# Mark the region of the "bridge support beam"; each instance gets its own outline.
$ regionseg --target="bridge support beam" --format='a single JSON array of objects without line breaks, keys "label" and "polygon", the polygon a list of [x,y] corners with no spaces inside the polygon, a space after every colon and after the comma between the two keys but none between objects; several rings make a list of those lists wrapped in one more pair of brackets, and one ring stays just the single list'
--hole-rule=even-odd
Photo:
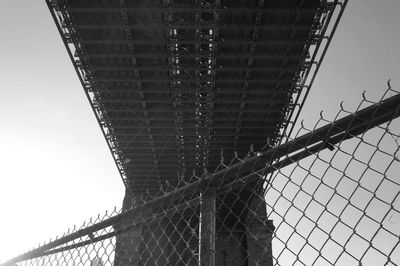
[{"label": "bridge support beam", "polygon": [[217,218],[216,251],[216,266],[231,266],[238,265],[254,266],[258,265],[269,266],[273,266],[272,252],[272,248],[271,244],[274,228],[272,221],[267,219],[266,203],[262,193],[256,194],[253,186],[249,185],[239,191],[232,191],[219,200],[217,206]]},{"label": "bridge support beam", "polygon": [[[241,265],[252,266],[260,265],[269,266],[273,265],[271,244],[274,228],[271,221],[267,219],[266,203],[262,192],[255,193],[254,184],[249,184],[237,190],[233,190],[218,196],[214,187],[208,187],[200,192],[200,204],[186,209],[182,212],[175,212],[158,219],[152,219],[144,223],[137,222],[143,217],[149,217],[153,214],[151,208],[139,211],[132,216],[120,222],[115,228],[120,229],[130,225],[128,230],[117,236],[115,254],[115,265],[177,265],[181,263],[182,265],[221,266]],[[124,208],[129,209],[134,202],[135,197],[127,190],[124,201]]]},{"label": "bridge support beam", "polygon": [[257,266],[255,265],[271,266],[273,265],[272,250],[272,238],[275,228],[274,228],[272,220],[268,220],[266,211],[266,207],[265,200],[259,196],[255,196],[252,200],[249,211],[247,215],[245,224],[246,228],[247,252],[248,260],[248,266]]},{"label": "bridge support beam", "polygon": [[[131,265],[138,265],[140,261],[140,245],[142,237],[143,232],[143,228],[142,224],[138,224],[138,225],[121,234],[116,236],[115,259],[114,266]],[[127,210],[131,208],[134,204],[136,195],[133,195],[127,188],[125,191],[125,196],[123,202],[123,210]],[[115,229],[121,229],[132,224],[134,217],[122,221],[117,225]]]},{"label": "bridge support beam", "polygon": [[215,266],[215,253],[216,231],[216,191],[214,187],[209,187],[204,190],[201,194],[200,209],[200,235],[199,239],[200,245],[200,266]]},{"label": "bridge support beam", "polygon": [[[199,249],[198,235],[200,222],[198,217],[200,210],[199,205],[187,208],[181,212],[176,212],[157,218],[148,219],[143,223],[142,217],[150,217],[154,214],[152,208],[146,208],[137,212],[123,220],[115,226],[115,229],[119,229],[130,228],[116,236],[115,261],[115,266],[128,266],[145,265],[149,266],[168,265],[197,265],[198,261],[197,253]],[[126,190],[122,209],[127,210],[135,206],[135,199],[141,196],[132,194],[129,190]]]}]

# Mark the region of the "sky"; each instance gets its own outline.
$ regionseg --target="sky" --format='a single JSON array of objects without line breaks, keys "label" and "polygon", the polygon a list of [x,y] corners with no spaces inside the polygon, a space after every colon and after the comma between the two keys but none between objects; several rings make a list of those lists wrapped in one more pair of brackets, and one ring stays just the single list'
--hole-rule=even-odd
[{"label": "sky", "polygon": [[[120,207],[124,192],[124,187],[106,143],[74,70],[58,32],[44,1],[0,0],[0,148],[0,262],[15,256],[64,232],[75,224],[80,225],[85,220],[115,206]],[[300,117],[307,127],[313,127],[322,109],[328,118],[335,115],[341,101],[350,109],[354,109],[361,100],[361,94],[365,89],[367,97],[376,100],[385,92],[387,79],[392,79],[392,88],[400,90],[400,54],[397,49],[400,45],[400,0],[350,0],[341,22],[313,86]]]}]

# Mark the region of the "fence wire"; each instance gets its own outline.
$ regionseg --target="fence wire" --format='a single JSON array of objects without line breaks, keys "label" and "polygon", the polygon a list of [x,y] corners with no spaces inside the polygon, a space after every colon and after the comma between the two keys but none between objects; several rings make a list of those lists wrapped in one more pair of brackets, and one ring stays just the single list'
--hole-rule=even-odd
[{"label": "fence wire", "polygon": [[296,137],[277,147],[266,146],[264,151],[255,151],[251,148],[246,157],[225,161],[222,154],[220,164],[213,174],[191,177],[192,182],[183,186],[160,192],[156,198],[149,199],[138,195],[132,195],[132,207],[100,216],[68,232],[61,237],[11,260],[5,265],[220,265],[400,265],[400,183],[399,140],[400,124],[399,116],[400,94],[390,88],[376,105],[365,97],[355,112],[348,112],[342,107],[332,123],[322,116],[313,129],[300,128]]}]

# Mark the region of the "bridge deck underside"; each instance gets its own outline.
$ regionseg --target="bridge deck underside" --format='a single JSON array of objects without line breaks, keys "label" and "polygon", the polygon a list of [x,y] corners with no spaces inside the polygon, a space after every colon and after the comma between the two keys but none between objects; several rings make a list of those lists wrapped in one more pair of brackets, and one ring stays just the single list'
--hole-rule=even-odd
[{"label": "bridge deck underside", "polygon": [[264,149],[267,142],[273,145],[280,141],[296,107],[301,104],[297,96],[304,90],[299,81],[310,66],[308,62],[321,25],[321,19],[331,7],[324,1],[313,0],[259,1],[234,1],[212,0],[192,1],[154,0],[150,1],[58,0],[54,7],[64,30],[64,38],[73,45],[76,62],[85,80],[85,88],[91,96],[91,102],[112,146],[125,177],[125,182],[135,191],[157,191],[168,183],[174,187],[181,181],[189,181],[194,170],[199,177],[205,169],[211,173],[221,161],[221,150],[226,161],[231,160],[236,150],[239,157],[244,157],[252,145],[255,152]]}]

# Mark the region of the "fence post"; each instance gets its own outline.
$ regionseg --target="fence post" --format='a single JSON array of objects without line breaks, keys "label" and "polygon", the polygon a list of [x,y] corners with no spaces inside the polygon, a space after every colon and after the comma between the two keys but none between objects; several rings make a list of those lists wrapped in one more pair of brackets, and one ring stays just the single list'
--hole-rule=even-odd
[{"label": "fence post", "polygon": [[200,205],[200,231],[199,244],[200,248],[199,255],[199,266],[215,266],[215,247],[216,225],[216,192],[215,188],[211,187],[207,187],[201,192],[200,197],[201,198]]}]

